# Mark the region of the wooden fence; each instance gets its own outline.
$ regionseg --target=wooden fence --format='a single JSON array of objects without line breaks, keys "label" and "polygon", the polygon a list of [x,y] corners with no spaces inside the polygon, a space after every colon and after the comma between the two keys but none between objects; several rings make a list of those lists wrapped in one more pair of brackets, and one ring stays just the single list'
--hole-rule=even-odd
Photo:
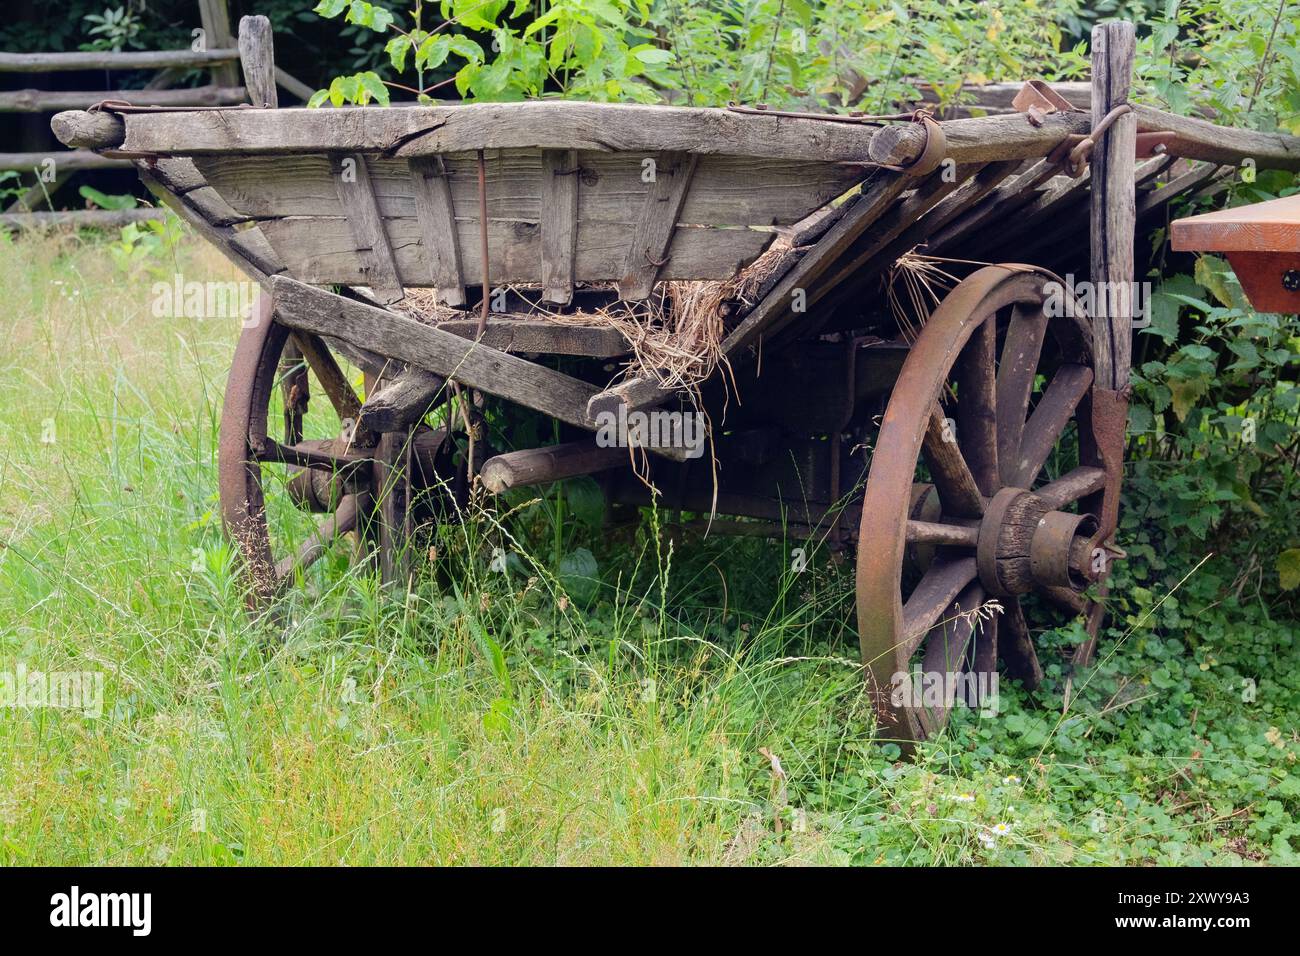
[{"label": "wooden fence", "polygon": [[[200,106],[231,105],[249,101],[249,92],[240,76],[240,48],[231,32],[227,0],[197,0],[202,31],[195,49],[157,51],[0,53],[0,73],[28,74],[93,70],[158,70],[141,90],[54,91],[32,88],[0,92],[0,113],[51,113],[71,109],[85,109],[103,100],[125,100],[137,106]],[[19,227],[65,222],[111,227],[138,220],[160,217],[163,213],[157,209],[39,211],[72,176],[80,171],[132,166],[130,160],[100,156],[88,150],[63,151],[55,147],[43,152],[0,152],[0,169],[34,174],[35,182],[0,215],[0,226]],[[315,91],[282,70],[274,70],[275,83],[304,101]],[[189,69],[209,70],[209,83],[198,87],[172,88]]]}]

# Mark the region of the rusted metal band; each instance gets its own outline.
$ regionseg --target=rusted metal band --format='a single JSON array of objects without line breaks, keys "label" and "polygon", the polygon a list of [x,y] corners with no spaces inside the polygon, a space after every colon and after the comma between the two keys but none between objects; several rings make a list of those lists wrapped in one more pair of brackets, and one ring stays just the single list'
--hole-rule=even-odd
[{"label": "rusted metal band", "polygon": [[269,107],[261,107],[248,103],[228,105],[162,106],[138,106],[123,100],[103,100],[88,107],[87,112],[104,112],[118,114],[153,113],[177,113],[264,109],[269,109]]}]

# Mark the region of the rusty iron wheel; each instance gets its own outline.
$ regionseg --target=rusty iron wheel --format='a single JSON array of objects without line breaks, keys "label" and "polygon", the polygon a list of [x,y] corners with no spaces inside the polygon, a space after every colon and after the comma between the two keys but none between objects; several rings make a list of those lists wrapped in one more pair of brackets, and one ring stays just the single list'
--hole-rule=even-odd
[{"label": "rusty iron wheel", "polygon": [[[1093,376],[1089,328],[1082,314],[1047,315],[1045,284],[1056,277],[1028,266],[984,267],[957,285],[936,308],[917,337],[892,392],[875,445],[861,511],[856,574],[857,612],[862,658],[878,716],[880,739],[898,741],[907,752],[945,727],[955,692],[975,704],[1001,656],[1009,675],[1034,687],[1043,675],[1019,598],[1032,593],[1079,613],[1091,610],[1081,591],[1095,577],[1093,556],[1102,536],[1089,510],[1106,485],[1098,454],[1086,438]],[[1044,467],[1067,436],[1077,436],[1075,468],[1053,479],[1043,477]]]},{"label": "rusty iron wheel", "polygon": [[[218,445],[219,492],[224,529],[239,551],[249,608],[266,609],[299,575],[352,533],[351,551],[354,559],[369,560],[376,555],[386,580],[404,565],[416,503],[424,507],[442,486],[434,472],[448,474],[451,450],[444,431],[420,424],[410,433],[370,434],[358,424],[361,401],[326,344],[320,337],[292,331],[273,320],[269,296],[262,296],[253,320],[239,338],[224,397]],[[280,485],[299,509],[325,515],[300,541],[275,544],[267,514],[267,490]],[[316,392],[323,393],[342,427],[333,439],[304,439],[304,421]],[[268,421],[276,391],[282,397],[283,435],[279,441],[269,435]],[[283,466],[284,481],[273,472]]]}]

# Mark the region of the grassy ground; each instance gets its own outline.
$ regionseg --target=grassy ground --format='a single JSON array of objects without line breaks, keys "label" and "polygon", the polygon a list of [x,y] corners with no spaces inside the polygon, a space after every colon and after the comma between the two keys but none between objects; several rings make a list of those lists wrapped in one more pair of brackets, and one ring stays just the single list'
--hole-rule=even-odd
[{"label": "grassy ground", "polygon": [[[565,534],[593,551],[606,585],[587,602],[565,595],[550,572],[552,557],[512,559],[513,573],[485,573],[493,540],[520,552],[529,523],[515,521],[513,543],[487,520],[443,542],[456,575],[423,575],[407,598],[381,598],[372,579],[330,564],[312,579],[284,634],[247,622],[215,512],[215,427],[237,321],[152,317],[152,282],[238,278],[227,264],[197,242],[110,245],[66,235],[0,243],[0,408],[0,671],[95,671],[105,675],[102,716],[50,708],[0,709],[0,862],[11,864],[286,864],[475,863],[482,864],[1295,862],[1300,788],[1294,772],[1300,691],[1295,622],[1272,619],[1264,605],[1220,601],[1233,570],[1212,558],[1179,589],[1122,594],[1101,662],[1064,707],[1062,661],[1078,633],[1067,626],[1037,636],[1049,684],[1032,698],[1004,682],[999,716],[959,715],[949,735],[908,764],[877,744],[855,672],[849,573],[818,555],[803,575],[789,573],[788,548],[769,542],[695,542],[643,528],[611,541],[571,520]],[[550,502],[523,503],[521,515],[554,524]]]}]

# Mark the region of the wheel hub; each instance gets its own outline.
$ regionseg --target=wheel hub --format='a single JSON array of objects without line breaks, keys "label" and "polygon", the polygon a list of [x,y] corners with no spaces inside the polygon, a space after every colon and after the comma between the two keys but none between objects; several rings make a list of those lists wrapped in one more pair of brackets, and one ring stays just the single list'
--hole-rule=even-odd
[{"label": "wheel hub", "polygon": [[1099,571],[1093,558],[1099,524],[1095,515],[1052,510],[1044,499],[1025,489],[1008,487],[998,491],[989,502],[979,528],[976,558],[980,581],[991,594],[1004,597],[1028,593],[1036,588],[1065,588],[1080,592],[1098,578]]}]

